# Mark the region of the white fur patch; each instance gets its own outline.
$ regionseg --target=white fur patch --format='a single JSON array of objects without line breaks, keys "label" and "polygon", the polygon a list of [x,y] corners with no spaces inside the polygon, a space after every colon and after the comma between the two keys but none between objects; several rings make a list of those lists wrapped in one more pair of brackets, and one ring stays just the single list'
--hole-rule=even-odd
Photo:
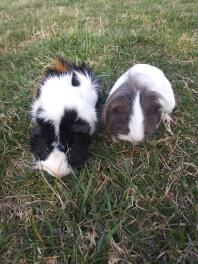
[{"label": "white fur patch", "polygon": [[38,169],[43,170],[47,172],[51,175],[57,177],[62,177],[67,175],[71,173],[72,170],[67,161],[66,156],[65,154],[57,149],[54,149],[50,154],[48,158],[44,161],[36,161],[35,168]]},{"label": "white fur patch", "polygon": [[142,141],[144,138],[144,118],[142,110],[140,103],[140,96],[139,91],[138,91],[134,100],[132,108],[132,113],[131,118],[129,124],[129,133],[126,135],[118,135],[119,139],[129,141],[135,144],[136,143]]},{"label": "white fur patch", "polygon": [[[32,106],[32,115],[33,119],[39,117],[47,121],[51,121],[55,126],[58,133],[58,131],[60,122],[65,110],[71,110],[73,109],[77,111],[79,117],[87,121],[91,128],[91,135],[95,130],[95,125],[97,118],[95,107],[98,98],[97,91],[97,84],[91,80],[90,76],[75,71],[80,83],[80,86],[72,86],[72,74],[70,73],[64,74],[60,76],[51,76],[45,80],[44,84],[40,88],[40,94],[39,98],[35,100]],[[37,112],[39,108],[43,108],[39,115]]]},{"label": "white fur patch", "polygon": [[172,112],[176,104],[172,87],[169,81],[165,76],[163,72],[159,68],[146,64],[137,64],[129,70],[129,72],[130,76],[136,80],[141,85],[147,88],[151,91],[157,92],[161,97],[159,101],[161,105],[162,112],[168,113]]}]

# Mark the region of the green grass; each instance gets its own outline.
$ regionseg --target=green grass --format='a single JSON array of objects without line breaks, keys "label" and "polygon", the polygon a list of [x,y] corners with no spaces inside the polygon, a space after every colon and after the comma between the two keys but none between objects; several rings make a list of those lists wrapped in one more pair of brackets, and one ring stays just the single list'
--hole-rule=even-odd
[{"label": "green grass", "polygon": [[[48,264],[71,263],[111,263],[198,263],[198,123],[198,92],[197,88],[198,48],[198,1],[170,0],[165,1],[155,0],[94,0],[32,0],[0,0],[0,93],[0,225],[0,263],[9,264],[44,263]],[[169,135],[162,126],[148,143],[133,147],[129,144],[123,143],[113,145],[105,130],[100,128],[93,141],[87,166],[78,174],[74,176],[70,175],[61,180],[30,170],[31,158],[28,149],[28,129],[30,125],[29,111],[33,93],[45,67],[56,55],[63,55],[70,60],[77,63],[86,60],[102,78],[103,100],[117,78],[129,67],[138,62],[150,63],[159,67],[164,71],[173,84],[177,103],[173,116],[175,122],[172,126],[173,136]]]}]

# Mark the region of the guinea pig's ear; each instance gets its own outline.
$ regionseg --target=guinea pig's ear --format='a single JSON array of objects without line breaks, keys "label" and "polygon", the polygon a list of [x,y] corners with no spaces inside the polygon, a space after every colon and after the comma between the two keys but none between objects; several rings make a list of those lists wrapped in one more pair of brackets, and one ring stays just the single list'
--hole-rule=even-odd
[{"label": "guinea pig's ear", "polygon": [[84,122],[82,123],[78,123],[73,125],[72,128],[73,132],[78,133],[89,134],[90,131],[90,127],[88,123],[84,123]]}]

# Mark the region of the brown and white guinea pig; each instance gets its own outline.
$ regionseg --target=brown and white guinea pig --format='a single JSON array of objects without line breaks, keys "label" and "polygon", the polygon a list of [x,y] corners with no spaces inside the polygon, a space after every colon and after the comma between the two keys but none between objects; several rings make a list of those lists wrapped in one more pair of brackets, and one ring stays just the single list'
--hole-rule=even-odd
[{"label": "brown and white guinea pig", "polygon": [[30,148],[33,155],[33,167],[37,169],[41,169],[54,176],[61,177],[70,174],[73,168],[79,168],[84,165],[88,154],[88,148],[90,141],[90,137],[95,131],[97,119],[96,107],[99,97],[100,83],[98,78],[94,75],[92,71],[87,65],[83,64],[79,66],[71,64],[61,58],[56,61],[54,68],[47,69],[43,80],[38,89],[31,108],[31,114],[34,125],[30,133]]},{"label": "brown and white guinea pig", "polygon": [[170,126],[169,126],[171,119],[169,114],[172,112],[175,106],[175,100],[173,90],[170,83],[161,70],[156,67],[146,64],[136,64],[121,76],[116,82],[110,92],[105,105],[103,113],[104,122],[109,132],[113,134],[114,138],[129,141],[135,144],[143,141],[152,135],[153,135],[161,120],[165,123],[170,131]]}]

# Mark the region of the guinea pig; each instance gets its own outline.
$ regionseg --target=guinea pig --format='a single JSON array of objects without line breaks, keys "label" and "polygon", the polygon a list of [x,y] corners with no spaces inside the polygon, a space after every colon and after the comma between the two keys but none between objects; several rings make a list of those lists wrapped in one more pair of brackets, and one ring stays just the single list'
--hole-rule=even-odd
[{"label": "guinea pig", "polygon": [[119,78],[111,89],[105,104],[103,114],[103,119],[108,131],[112,134],[115,139],[125,140],[136,144],[143,141],[153,135],[161,120],[163,121],[169,131],[171,132],[170,127],[171,118],[170,115],[176,105],[173,90],[170,83],[161,70],[156,67],[146,64],[137,64],[132,67]]},{"label": "guinea pig", "polygon": [[69,63],[60,57],[56,62],[54,67],[47,68],[44,77],[37,90],[36,95],[31,107],[31,115],[33,123],[33,127],[30,132],[30,147],[33,157],[33,168],[47,171],[51,176],[61,177],[70,174],[75,169],[81,168],[84,164],[87,158],[91,135],[95,132],[97,119],[96,105],[98,101],[100,92],[100,83],[99,79],[87,65],[83,64],[78,66],[74,64]]}]

